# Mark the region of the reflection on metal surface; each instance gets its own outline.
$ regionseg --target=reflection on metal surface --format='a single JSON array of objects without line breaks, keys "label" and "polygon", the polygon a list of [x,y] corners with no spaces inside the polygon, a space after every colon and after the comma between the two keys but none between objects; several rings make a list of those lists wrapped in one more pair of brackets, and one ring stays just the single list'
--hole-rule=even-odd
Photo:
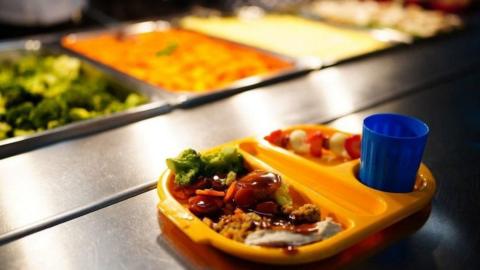
[{"label": "reflection on metal surface", "polygon": [[363,118],[358,115],[354,114],[353,114],[341,118],[330,123],[329,122],[329,126],[333,126],[332,127],[346,132],[360,134],[362,133],[363,123]]},{"label": "reflection on metal surface", "polygon": [[0,245],[0,269],[57,269],[61,270],[76,269],[184,269],[176,260],[162,248],[157,245],[156,238],[159,233],[155,207],[158,199],[154,190],[127,200],[51,228],[4,245]]},{"label": "reflection on metal surface", "polygon": [[461,227],[457,226],[451,218],[440,211],[436,211],[440,209],[435,209],[435,213],[429,221],[429,222],[422,232],[421,236],[426,237],[425,241],[429,243],[435,243],[442,242],[446,244],[440,245],[434,250],[433,250],[431,255],[432,255],[439,266],[444,259],[446,259],[441,257],[444,254],[450,253],[453,246],[456,249],[465,251],[471,249],[472,247],[468,245],[464,235],[462,235],[462,231],[458,229]]},{"label": "reflection on metal surface", "polygon": [[41,182],[36,181],[35,169],[36,165],[34,160],[28,155],[25,155],[20,158],[13,160],[11,164],[13,170],[2,170],[2,178],[6,179],[10,182],[16,183],[8,186],[8,188],[4,187],[0,188],[0,203],[2,222],[8,222],[7,229],[8,230],[20,225],[24,225],[31,222],[32,216],[40,217],[49,215],[51,211],[49,197],[42,193]]},{"label": "reflection on metal surface", "polygon": [[327,102],[326,104],[327,108],[330,113],[345,113],[350,112],[354,108],[353,99],[352,88],[349,84],[350,80],[341,74],[339,68],[333,67],[324,70],[320,73],[315,74],[320,76],[312,76],[313,83],[319,85],[323,88],[328,90],[327,91],[323,91],[324,97]]},{"label": "reflection on metal surface", "polygon": [[[7,170],[2,170],[2,176],[10,181],[14,181],[17,184],[9,185],[9,189],[0,188],[0,200],[1,218],[8,222],[7,230],[16,226],[28,224],[32,221],[32,215],[39,219],[51,213],[51,201],[48,194],[43,194],[44,189],[41,188],[41,183],[35,180],[36,163],[30,156],[26,155],[21,158],[15,160],[13,164],[15,171]],[[53,237],[27,243],[23,242],[20,246],[18,252],[24,254],[32,254],[32,250],[35,250],[39,259],[46,260],[53,263],[50,268],[54,267],[60,269],[70,269],[68,258],[65,255],[62,247],[58,241],[58,236],[54,235]],[[34,260],[29,260],[25,268],[32,269],[36,269],[38,266]],[[16,181],[16,179],[22,179],[22,181]],[[57,261],[59,257],[64,259]],[[15,203],[8,203],[14,201]]]},{"label": "reflection on metal surface", "polygon": [[245,133],[254,134],[259,134],[268,133],[270,130],[278,128],[282,122],[275,113],[276,112],[275,108],[277,104],[271,102],[271,95],[264,91],[262,92],[248,92],[235,97],[232,101],[232,109],[237,117],[236,121],[240,121],[242,126],[245,128]]}]

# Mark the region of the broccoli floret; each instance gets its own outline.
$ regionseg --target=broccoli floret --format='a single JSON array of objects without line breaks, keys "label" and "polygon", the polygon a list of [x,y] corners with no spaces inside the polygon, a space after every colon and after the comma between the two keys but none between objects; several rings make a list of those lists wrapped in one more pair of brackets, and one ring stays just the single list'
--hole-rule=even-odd
[{"label": "broccoli floret", "polygon": [[175,180],[174,180],[177,185],[187,185],[192,183],[201,170],[202,166],[202,162],[199,154],[195,150],[191,149],[186,149],[180,153],[180,155],[175,158],[171,158],[166,160],[167,167],[175,174]]},{"label": "broccoli floret", "polygon": [[70,89],[61,94],[60,98],[65,101],[68,107],[81,107],[85,108],[90,109],[92,93],[86,88],[81,85],[77,84],[73,84]]},{"label": "broccoli floret", "polygon": [[29,135],[35,133],[35,130],[27,129],[14,129],[13,135],[14,137],[23,136]]},{"label": "broccoli floret", "polygon": [[73,121],[84,120],[92,118],[92,114],[87,110],[83,108],[72,108],[71,110],[70,108],[69,115],[70,117]]},{"label": "broccoli floret", "polygon": [[0,68],[0,89],[9,85],[12,84],[12,83],[14,79],[14,72],[12,68],[9,66],[5,65],[1,67]]},{"label": "broccoli floret", "polygon": [[118,101],[114,101],[110,103],[104,111],[107,115],[108,114],[119,112],[125,110],[125,105],[122,103]]},{"label": "broccoli floret", "polygon": [[0,117],[4,115],[5,115],[6,111],[6,105],[7,101],[6,98],[4,98],[0,93]]},{"label": "broccoli floret", "polygon": [[178,185],[187,185],[193,183],[198,175],[211,176],[218,174],[227,174],[227,178],[229,182],[234,181],[238,173],[243,173],[245,169],[243,161],[243,156],[239,153],[235,147],[223,147],[221,150],[203,155],[198,154],[195,150],[191,149],[184,150],[178,157],[166,160],[168,168],[175,174],[175,183]]},{"label": "broccoli floret", "polygon": [[108,93],[97,93],[99,94],[95,94],[91,99],[93,107],[95,111],[103,111],[107,108],[109,104],[113,102],[115,99],[113,96]]},{"label": "broccoli floret", "polygon": [[64,124],[64,121],[60,120],[52,120],[47,123],[47,129],[52,129],[60,126]]},{"label": "broccoli floret", "polygon": [[128,95],[125,101],[125,104],[126,108],[132,108],[143,104],[147,102],[147,100],[144,96],[134,93],[132,93]]},{"label": "broccoli floret", "polygon": [[4,122],[10,126],[12,130],[8,131],[6,135],[28,133],[57,127],[73,121],[88,119],[100,115],[118,112],[144,103],[148,100],[143,96],[135,93],[129,94],[122,90],[112,87],[110,83],[101,73],[82,65],[80,60],[65,55],[55,56],[42,56],[31,54],[14,61],[0,61],[0,123]]},{"label": "broccoli floret", "polygon": [[42,128],[47,128],[50,121],[56,120],[60,120],[64,117],[66,109],[66,105],[62,101],[55,99],[44,99],[31,111],[30,116],[30,120],[37,129]]},{"label": "broccoli floret", "polygon": [[16,106],[11,108],[7,111],[5,116],[6,120],[10,125],[20,129],[30,130],[34,127],[29,117],[31,112],[34,110],[34,105],[30,102],[25,102],[18,105]]},{"label": "broccoli floret", "polygon": [[56,81],[54,84],[50,84],[46,90],[44,91],[43,91],[42,95],[47,98],[53,98],[58,96],[65,92],[70,88],[71,84],[72,83],[68,80],[58,80],[60,81]]},{"label": "broccoli floret", "polygon": [[7,123],[3,122],[0,122],[0,140],[7,138],[8,138],[8,133],[12,130],[11,126]]},{"label": "broccoli floret", "polygon": [[63,55],[56,57],[52,57],[52,60],[50,60],[49,65],[50,66],[53,73],[58,76],[64,78],[66,78],[70,80],[76,79],[79,75],[81,66],[81,63],[79,59],[74,58],[64,55]]},{"label": "broccoli floret", "polygon": [[15,66],[17,73],[18,73],[23,76],[28,76],[33,74],[36,73],[40,65],[38,56],[32,54],[23,57],[19,59],[19,60],[15,62]]},{"label": "broccoli floret", "polygon": [[243,161],[243,156],[239,153],[235,147],[229,147],[227,146],[216,152],[202,155],[201,159],[204,164],[204,174],[208,176],[216,174],[226,174],[232,171],[238,174],[243,173],[245,169]]},{"label": "broccoli floret", "polygon": [[0,89],[0,94],[3,98],[5,101],[5,107],[10,107],[15,106],[29,100],[31,100],[32,101],[36,99],[34,97],[30,95],[19,86],[17,85],[11,85],[11,86],[4,88]]}]

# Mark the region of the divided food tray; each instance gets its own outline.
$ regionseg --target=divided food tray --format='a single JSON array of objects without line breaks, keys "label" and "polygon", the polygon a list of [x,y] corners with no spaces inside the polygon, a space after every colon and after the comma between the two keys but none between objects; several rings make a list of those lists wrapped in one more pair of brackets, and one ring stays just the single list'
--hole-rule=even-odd
[{"label": "divided food tray", "polygon": [[111,71],[124,79],[157,91],[161,97],[171,104],[189,106],[194,105],[237,93],[249,89],[280,81],[307,73],[322,66],[321,62],[316,59],[308,58],[297,59],[254,47],[232,41],[210,36],[203,33],[197,33],[199,34],[221,42],[252,50],[288,62],[292,67],[282,71],[259,75],[251,76],[235,81],[228,86],[216,89],[212,89],[199,93],[194,92],[190,89],[186,89],[182,91],[171,91],[134,77],[115,68],[101,62],[94,58],[85,55],[63,44],[67,40],[80,40],[104,34],[127,35],[132,35],[177,29],[195,33],[197,32],[185,29],[163,20],[154,20],[135,23],[127,23],[96,30],[80,32],[67,35],[62,38],[62,42],[63,48],[76,56],[95,63]]},{"label": "divided food tray", "polygon": [[[296,247],[296,252],[286,253],[283,249],[248,245],[229,239],[217,233],[210,228],[173,197],[168,188],[168,184],[173,174],[168,170],[163,173],[159,180],[157,189],[160,200],[158,206],[161,212],[187,235],[192,240],[197,243],[208,244],[235,256],[254,261],[272,264],[297,264],[320,260],[334,255],[371,235],[424,208],[431,200],[435,191],[435,180],[428,168],[423,163],[419,168],[414,191],[407,193],[391,193],[375,190],[364,185],[355,177],[359,164],[358,159],[341,163],[337,165],[325,165],[314,159],[309,159],[273,145],[261,138],[250,137],[227,143],[209,150],[207,152],[218,150],[225,146],[236,146],[248,164],[253,168],[278,173],[291,187],[320,208],[322,218],[331,217],[342,225],[342,231],[330,238],[303,246]],[[291,129],[317,130],[329,135],[337,131],[329,127],[316,125],[302,125],[287,128]]]},{"label": "divided food tray", "polygon": [[[149,101],[145,104],[120,112],[98,117],[92,119],[75,122],[52,129],[39,132],[29,135],[16,137],[0,140],[0,158],[6,157],[59,141],[100,131],[116,127],[144,119],[167,112],[171,110],[171,106],[165,102],[159,94],[155,91],[118,78],[106,68],[81,60],[83,68],[103,75],[109,82],[117,88],[127,92],[138,92],[148,97]],[[22,39],[6,42],[0,44],[0,60],[5,59],[9,59],[13,60],[25,54],[30,53],[44,55],[57,55],[62,54],[71,55],[57,46],[54,38],[48,36],[45,42],[42,38],[36,39]]]}]

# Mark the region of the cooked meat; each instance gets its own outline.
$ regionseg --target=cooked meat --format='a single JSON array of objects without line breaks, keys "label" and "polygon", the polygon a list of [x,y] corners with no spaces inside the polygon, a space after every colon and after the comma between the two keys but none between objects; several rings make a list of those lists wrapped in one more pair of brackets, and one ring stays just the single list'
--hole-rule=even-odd
[{"label": "cooked meat", "polygon": [[301,206],[296,209],[291,208],[285,208],[284,207],[283,212],[288,215],[290,220],[297,224],[302,223],[314,223],[320,220],[320,211],[318,207],[312,204],[306,204],[302,206]]},{"label": "cooked meat", "polygon": [[236,241],[243,242],[249,233],[253,231],[258,227],[262,227],[262,223],[269,222],[269,220],[258,215],[254,213],[245,213],[241,211],[235,211],[234,215],[226,215],[222,216],[218,222],[214,223],[210,220],[204,220],[210,227],[219,233],[228,238],[232,239]]}]

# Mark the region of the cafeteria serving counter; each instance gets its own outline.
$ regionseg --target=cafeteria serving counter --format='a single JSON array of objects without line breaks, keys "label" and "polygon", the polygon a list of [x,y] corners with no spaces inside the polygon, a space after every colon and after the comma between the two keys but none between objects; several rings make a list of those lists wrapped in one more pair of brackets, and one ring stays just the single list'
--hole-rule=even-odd
[{"label": "cafeteria serving counter", "polygon": [[[153,189],[156,179],[164,168],[164,159],[187,147],[203,149],[234,139],[250,135],[261,135],[271,130],[291,124],[331,122],[335,127],[358,132],[363,117],[371,113],[388,111],[414,115],[426,121],[432,129],[424,159],[437,178],[438,188],[428,220],[418,231],[411,232],[382,246],[382,236],[371,244],[371,252],[353,252],[360,260],[341,252],[342,264],[331,261],[307,265],[303,268],[348,266],[355,269],[407,269],[411,268],[476,269],[479,263],[475,253],[480,235],[476,227],[480,151],[479,144],[479,97],[480,60],[477,55],[480,44],[480,26],[475,23],[467,30],[409,46],[400,47],[315,72],[303,77],[246,92],[215,102],[177,111],[97,134],[63,142],[0,160],[0,260],[2,269],[120,269],[179,269],[183,268],[226,269],[234,266],[250,270],[256,266],[203,246],[193,247],[173,226],[160,228],[156,209],[157,197]],[[201,252],[193,252],[188,248],[201,248]]]}]

